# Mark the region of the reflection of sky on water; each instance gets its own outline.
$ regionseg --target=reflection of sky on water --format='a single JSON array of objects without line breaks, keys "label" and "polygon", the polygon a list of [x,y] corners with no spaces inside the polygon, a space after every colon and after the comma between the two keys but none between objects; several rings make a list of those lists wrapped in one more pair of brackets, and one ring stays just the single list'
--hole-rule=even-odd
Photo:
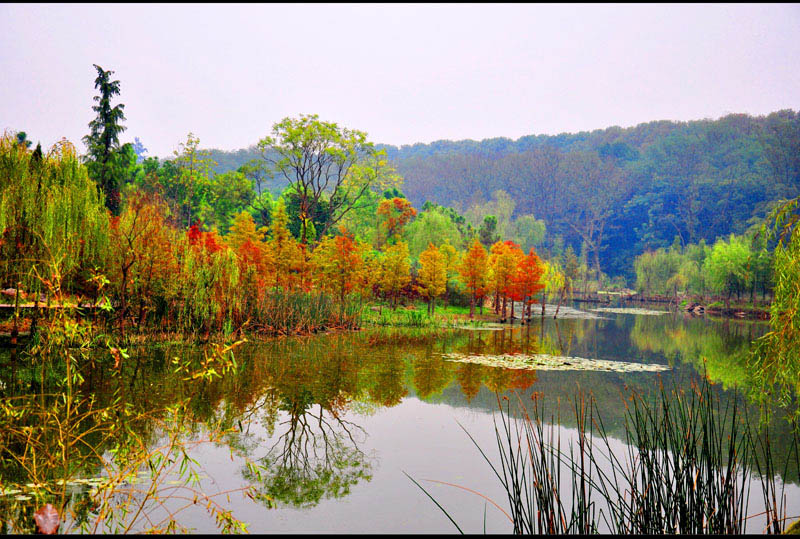
[{"label": "reflection of sky on water", "polygon": [[[451,486],[422,481],[428,479],[460,485],[484,494],[505,508],[508,502],[501,485],[459,424],[464,426],[491,458],[496,458],[497,448],[492,418],[498,410],[496,392],[518,391],[525,404],[534,396],[556,417],[555,405],[560,400],[563,443],[576,436],[571,400],[579,389],[592,393],[614,446],[623,447],[625,408],[621,398],[627,387],[648,396],[661,382],[688,388],[688,378],[705,365],[718,393],[727,398],[749,381],[744,361],[751,340],[765,332],[765,324],[734,320],[716,321],[676,314],[653,316],[604,312],[604,318],[535,321],[532,326],[495,331],[455,331],[436,337],[413,331],[371,331],[249,343],[236,350],[240,372],[203,387],[204,399],[193,408],[203,422],[213,415],[234,426],[240,421],[246,433],[226,439],[228,445],[205,445],[191,454],[207,472],[211,493],[247,485],[244,456],[255,461],[271,455],[270,480],[309,481],[306,490],[294,483],[282,490],[290,494],[295,487],[301,499],[281,500],[273,510],[238,493],[230,495],[235,517],[249,523],[251,532],[449,533],[457,531],[436,506],[402,472],[412,475],[445,507],[466,532],[480,533],[484,528],[484,507],[487,532],[510,532],[511,526],[502,513],[477,495]],[[673,366],[668,372],[515,371],[443,361],[442,353],[472,354],[549,354]],[[143,373],[132,384],[132,394],[152,402],[168,402],[175,387],[163,359],[188,351],[178,348],[165,351],[143,349]],[[282,461],[277,457],[297,435],[291,431],[292,421],[309,426],[304,441],[315,431],[317,445]],[[181,522],[202,531],[217,531],[202,509],[193,507],[182,514]],[[774,421],[773,453],[785,456],[790,440],[785,423]],[[754,488],[749,514],[758,513],[763,504]],[[789,515],[800,499],[797,486],[791,486]],[[569,499],[570,480],[564,475],[561,495]],[[752,532],[762,531],[755,521],[747,528]],[[288,471],[275,464],[282,462],[291,467]],[[335,484],[344,477],[346,487]],[[338,458],[348,462],[331,465]]]}]

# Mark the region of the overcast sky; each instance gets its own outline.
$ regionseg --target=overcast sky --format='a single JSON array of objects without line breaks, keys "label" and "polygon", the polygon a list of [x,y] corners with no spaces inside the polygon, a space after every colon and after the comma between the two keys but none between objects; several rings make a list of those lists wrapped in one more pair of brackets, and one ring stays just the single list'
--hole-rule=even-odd
[{"label": "overcast sky", "polygon": [[50,5],[0,4],[0,129],[25,130],[31,139],[48,146],[63,136],[79,145],[92,117],[94,62],[116,73],[127,118],[123,142],[138,136],[153,155],[168,156],[191,130],[206,148],[237,149],[256,143],[281,118],[307,112],[368,133],[371,141],[398,145],[446,139],[477,139],[572,132],[664,119],[683,120],[714,118],[733,112],[763,114],[784,108],[800,109],[800,5],[413,5]]}]

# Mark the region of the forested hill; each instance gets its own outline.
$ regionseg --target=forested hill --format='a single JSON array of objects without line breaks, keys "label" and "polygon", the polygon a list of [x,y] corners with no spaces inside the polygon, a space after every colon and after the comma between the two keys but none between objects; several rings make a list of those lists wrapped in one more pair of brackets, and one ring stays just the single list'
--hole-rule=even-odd
[{"label": "forested hill", "polygon": [[[598,263],[608,275],[631,274],[633,257],[645,250],[672,244],[676,236],[685,244],[743,232],[765,214],[775,200],[800,195],[800,114],[789,109],[764,116],[734,114],[715,120],[683,122],[657,121],[626,128],[616,127],[574,134],[524,136],[516,140],[497,138],[480,141],[442,141],[398,147],[383,145],[405,180],[402,191],[418,209],[427,200],[462,210],[491,199],[496,190],[506,191],[515,203],[514,215],[531,214],[547,223],[547,243],[551,246],[562,239],[580,251],[583,244],[590,263]],[[253,149],[236,152],[213,152],[221,171],[235,168],[256,154]]]}]

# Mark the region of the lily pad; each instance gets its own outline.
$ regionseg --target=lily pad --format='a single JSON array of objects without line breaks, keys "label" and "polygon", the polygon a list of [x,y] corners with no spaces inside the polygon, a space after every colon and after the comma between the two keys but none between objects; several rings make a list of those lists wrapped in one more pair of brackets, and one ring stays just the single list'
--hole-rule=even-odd
[{"label": "lily pad", "polygon": [[522,354],[508,355],[466,355],[455,353],[442,354],[447,361],[480,364],[486,366],[515,369],[540,370],[555,370],[562,371],[573,370],[596,371],[625,372],[656,372],[669,370],[671,366],[658,364],[648,364],[564,356],[553,356],[546,354],[526,355]]}]

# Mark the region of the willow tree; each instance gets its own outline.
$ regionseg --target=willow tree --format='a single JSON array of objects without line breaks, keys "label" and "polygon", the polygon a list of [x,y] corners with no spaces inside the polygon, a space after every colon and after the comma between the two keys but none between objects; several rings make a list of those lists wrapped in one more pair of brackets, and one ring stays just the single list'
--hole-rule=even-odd
[{"label": "willow tree", "polygon": [[80,163],[75,147],[64,139],[58,143],[44,156],[41,151],[31,151],[8,133],[0,138],[0,231],[0,276],[3,286],[14,286],[20,281],[26,289],[35,289],[40,284],[36,274],[49,275],[57,270],[66,286],[76,285],[82,272],[85,278],[90,268],[102,266],[108,244],[108,217],[96,185],[88,176],[86,167]]},{"label": "willow tree", "polygon": [[120,81],[111,79],[112,71],[105,71],[99,66],[95,64],[98,75],[95,81],[95,87],[100,93],[92,99],[97,103],[92,108],[97,114],[96,118],[89,123],[90,133],[82,139],[87,146],[86,163],[89,169],[89,174],[98,184],[105,196],[105,204],[114,215],[118,214],[120,206],[119,178],[117,162],[120,150],[119,136],[126,128],[119,123],[125,120],[124,112],[124,103],[111,107],[111,98],[120,94]]},{"label": "willow tree", "polygon": [[[754,396],[760,400],[774,395],[785,405],[795,402],[800,388],[798,381],[800,374],[800,211],[800,196],[778,207],[770,218],[774,220],[773,235],[778,239],[774,254],[773,270],[774,284],[774,300],[770,309],[770,332],[757,340],[750,361],[750,366],[754,376],[760,383],[754,385]],[[796,421],[800,413],[800,408],[793,406]]]},{"label": "willow tree", "polygon": [[317,236],[322,239],[359,201],[370,189],[379,192],[400,185],[400,178],[389,164],[384,151],[376,149],[364,132],[340,127],[335,123],[320,121],[317,115],[300,115],[300,118],[286,118],[272,126],[272,134],[259,141],[258,145],[264,159],[270,166],[274,175],[283,177],[296,188],[300,202],[300,213],[302,221],[300,242],[306,244],[308,237],[308,222],[324,197],[327,201],[329,217]]}]

